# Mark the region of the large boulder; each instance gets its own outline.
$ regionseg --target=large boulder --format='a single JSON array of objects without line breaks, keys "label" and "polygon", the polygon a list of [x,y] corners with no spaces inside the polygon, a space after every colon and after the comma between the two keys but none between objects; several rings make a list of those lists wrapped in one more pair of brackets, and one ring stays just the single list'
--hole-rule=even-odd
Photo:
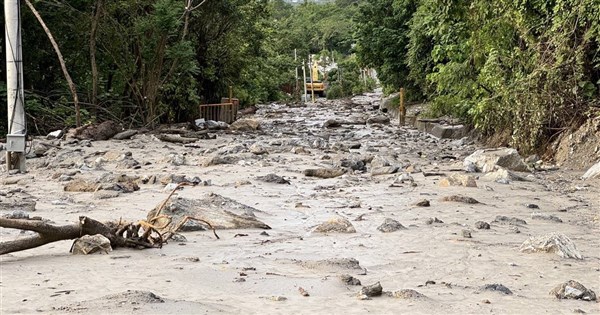
[{"label": "large boulder", "polygon": [[497,166],[511,170],[525,172],[529,170],[522,158],[516,150],[511,148],[496,148],[494,149],[485,149],[476,151],[464,160],[464,165],[466,170],[472,172],[474,171],[487,173],[495,170]]}]

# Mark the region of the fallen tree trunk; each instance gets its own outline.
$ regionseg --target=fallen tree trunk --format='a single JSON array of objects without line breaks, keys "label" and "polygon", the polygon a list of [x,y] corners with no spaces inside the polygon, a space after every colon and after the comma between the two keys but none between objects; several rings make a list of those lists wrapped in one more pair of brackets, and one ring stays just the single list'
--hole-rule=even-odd
[{"label": "fallen tree trunk", "polygon": [[0,255],[33,248],[57,241],[75,239],[85,235],[93,235],[100,234],[109,239],[113,248],[120,247],[136,247],[151,248],[157,246],[145,240],[133,238],[125,238],[117,234],[117,230],[106,225],[100,222],[84,216],[81,216],[78,223],[69,225],[57,226],[49,224],[40,220],[14,219],[0,218],[0,227],[33,231],[38,233],[37,235],[25,238],[0,243]]}]

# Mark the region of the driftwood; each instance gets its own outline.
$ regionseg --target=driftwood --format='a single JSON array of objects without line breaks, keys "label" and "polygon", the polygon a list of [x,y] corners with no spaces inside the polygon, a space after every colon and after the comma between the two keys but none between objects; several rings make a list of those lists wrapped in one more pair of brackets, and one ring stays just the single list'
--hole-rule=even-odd
[{"label": "driftwood", "polygon": [[99,234],[109,239],[112,248],[122,247],[137,248],[159,248],[172,237],[189,221],[197,221],[203,223],[212,229],[214,236],[219,239],[213,224],[204,219],[191,216],[186,216],[179,219],[177,224],[173,224],[173,217],[169,215],[162,215],[161,212],[174,193],[184,185],[191,185],[188,183],[180,183],[155,210],[154,215],[149,217],[148,221],[141,220],[136,223],[103,223],[81,215],[77,224],[58,226],[50,224],[41,220],[27,219],[16,219],[0,218],[0,227],[32,231],[37,232],[37,235],[26,238],[0,243],[0,255],[30,249],[61,240],[77,239],[85,235],[94,235]]},{"label": "driftwood", "polygon": [[192,138],[182,137],[164,134],[159,134],[161,135],[156,135],[156,138],[162,141],[168,142],[175,143],[187,144],[195,142],[199,140],[198,138]]},{"label": "driftwood", "polygon": [[33,248],[57,241],[75,239],[85,235],[93,235],[100,234],[109,239],[113,248],[120,247],[139,247],[146,248],[157,247],[157,245],[150,242],[133,236],[127,238],[117,234],[117,229],[87,217],[81,216],[78,223],[69,225],[57,226],[50,224],[40,220],[14,219],[0,218],[0,227],[33,231],[39,234],[29,237],[0,243],[0,255]]}]

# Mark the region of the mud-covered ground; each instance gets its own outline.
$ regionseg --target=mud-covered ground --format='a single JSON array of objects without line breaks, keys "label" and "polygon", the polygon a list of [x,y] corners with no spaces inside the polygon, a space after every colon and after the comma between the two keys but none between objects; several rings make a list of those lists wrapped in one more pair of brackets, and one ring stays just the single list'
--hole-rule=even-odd
[{"label": "mud-covered ground", "polygon": [[[462,160],[479,148],[471,140],[441,140],[381,118],[376,108],[379,95],[370,95],[350,101],[321,101],[303,108],[277,104],[259,106],[257,114],[247,117],[261,123],[260,131],[215,131],[216,139],[204,139],[187,146],[160,141],[152,134],[136,134],[132,139],[103,141],[35,140],[46,145],[37,158],[28,159],[28,174],[2,175],[1,215],[12,214],[11,203],[36,204],[30,215],[52,220],[56,225],[74,223],[82,215],[103,221],[135,221],[146,219],[148,212],[168,196],[171,190],[164,185],[174,174],[201,181],[199,186],[186,186],[173,197],[206,200],[216,194],[230,199],[221,203],[223,209],[239,203],[248,206],[241,215],[253,215],[272,229],[218,229],[219,240],[209,231],[186,232],[160,249],[116,249],[108,254],[70,255],[71,241],[62,241],[29,250],[1,256],[1,313],[80,313],[84,314],[131,313],[167,314],[230,313],[340,314],[345,313],[397,314],[570,313],[575,312],[600,313],[597,301],[559,300],[548,293],[559,284],[572,279],[600,294],[599,180],[580,180],[583,171],[566,171],[547,166],[544,171],[518,173],[524,180],[495,181],[481,173],[465,174]],[[554,232],[562,233],[570,238],[584,259],[567,259],[553,253],[523,253],[519,249],[524,240]],[[349,220],[355,233],[317,232],[314,228],[333,218]],[[342,274],[359,279],[363,286],[381,283],[383,296],[358,297],[362,287],[341,281]],[[475,176],[476,187],[439,185],[443,178],[455,174]],[[305,176],[305,169],[343,169],[346,174],[327,179]],[[96,192],[67,192],[64,187],[83,180],[102,187]],[[0,228],[1,241],[23,238],[30,234]],[[141,188],[126,194],[126,187],[115,187],[124,174]],[[384,234],[378,227],[391,218],[405,228]],[[472,197],[481,203],[473,204],[442,200],[453,195]],[[266,182],[258,178],[272,173],[284,178],[282,183]],[[428,199],[429,208],[415,205]],[[494,289],[507,287],[512,295]],[[499,216],[524,220],[503,221]],[[337,127],[329,119],[344,122]],[[490,223],[490,229],[477,229],[485,224]]]}]

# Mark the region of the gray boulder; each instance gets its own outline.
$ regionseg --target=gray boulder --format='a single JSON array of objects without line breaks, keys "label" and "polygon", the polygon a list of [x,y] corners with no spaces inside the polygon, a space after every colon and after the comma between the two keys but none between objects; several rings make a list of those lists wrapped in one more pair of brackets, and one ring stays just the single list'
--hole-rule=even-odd
[{"label": "gray boulder", "polygon": [[517,151],[517,150],[509,148],[498,148],[494,149],[485,149],[476,151],[464,160],[464,166],[467,171],[475,170],[476,171],[486,173],[495,171],[497,166],[511,170],[525,172],[529,170],[522,158]]}]

